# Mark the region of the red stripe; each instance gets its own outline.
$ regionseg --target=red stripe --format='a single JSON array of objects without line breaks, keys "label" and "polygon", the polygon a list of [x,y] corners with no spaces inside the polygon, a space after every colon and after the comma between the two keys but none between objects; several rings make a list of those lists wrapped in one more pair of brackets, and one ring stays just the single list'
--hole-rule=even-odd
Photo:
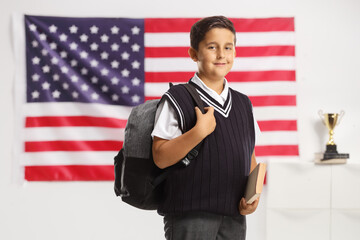
[{"label": "red stripe", "polygon": [[[234,25],[237,32],[257,32],[280,31],[294,31],[294,18],[266,18],[248,19],[230,18]],[[149,18],[145,20],[145,32],[153,33],[162,32],[190,32],[191,26],[200,18],[170,18],[172,19],[164,18]]]},{"label": "red stripe", "polygon": [[112,118],[101,117],[79,116],[46,116],[42,117],[27,117],[26,120],[26,124],[25,124],[27,128],[36,127],[57,127],[78,126],[85,127],[89,126],[98,127],[121,128],[125,128],[127,120]]},{"label": "red stripe", "polygon": [[114,167],[111,165],[98,165],[94,166],[84,165],[77,165],[61,166],[29,166],[25,167],[25,179],[29,181],[114,181]]},{"label": "red stripe", "polygon": [[268,121],[257,121],[258,124],[261,131],[297,131],[297,121],[295,120],[270,120]]},{"label": "red stripe", "polygon": [[[236,47],[236,57],[250,57],[273,56],[295,56],[295,46],[266,46],[262,47]],[[145,58],[161,58],[182,57],[189,57],[188,51],[189,47],[145,47]]]},{"label": "red stripe", "polygon": [[33,152],[54,151],[117,151],[122,148],[123,142],[121,141],[33,141],[31,142],[25,142],[25,152]]},{"label": "red stripe", "polygon": [[249,96],[250,99],[254,107],[273,106],[296,106],[296,96],[286,96],[278,95],[280,96],[272,95],[270,96]]},{"label": "red stripe", "polygon": [[266,146],[255,146],[255,152],[256,156],[260,157],[261,156],[299,156],[299,152],[298,145],[274,145],[272,146],[268,145]]},{"label": "red stripe", "polygon": [[[295,71],[249,71],[245,72],[230,72],[226,77],[229,82],[250,82],[271,81],[295,81],[296,77],[295,75]],[[194,74],[194,72],[145,72],[145,82],[187,82]]]}]

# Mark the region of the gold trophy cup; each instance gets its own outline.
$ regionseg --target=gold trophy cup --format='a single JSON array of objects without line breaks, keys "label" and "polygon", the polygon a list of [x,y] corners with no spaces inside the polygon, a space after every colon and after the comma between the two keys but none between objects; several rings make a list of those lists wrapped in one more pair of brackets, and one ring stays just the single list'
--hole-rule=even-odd
[{"label": "gold trophy cup", "polygon": [[337,151],[337,147],[334,141],[334,129],[340,122],[345,113],[344,111],[341,111],[340,114],[336,113],[325,113],[321,110],[320,109],[318,113],[324,124],[328,129],[329,131],[329,139],[326,145],[326,151],[322,160],[325,160],[337,158],[349,158],[349,154],[339,154]]}]

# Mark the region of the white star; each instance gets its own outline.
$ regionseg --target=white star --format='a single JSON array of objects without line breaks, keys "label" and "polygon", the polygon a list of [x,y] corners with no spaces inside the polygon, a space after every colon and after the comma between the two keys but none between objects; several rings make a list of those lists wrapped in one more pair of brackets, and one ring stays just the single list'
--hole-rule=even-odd
[{"label": "white star", "polygon": [[102,60],[107,59],[108,59],[109,54],[107,52],[103,52],[99,55],[101,55],[101,59],[104,59]]},{"label": "white star", "polygon": [[135,43],[135,45],[134,43],[131,47],[133,52],[139,52],[140,46],[139,45]]},{"label": "white star", "polygon": [[57,48],[57,44],[53,42],[51,44],[50,42],[50,47],[53,51],[54,50]]},{"label": "white star", "polygon": [[80,37],[81,42],[87,42],[88,38],[89,37],[85,34],[82,34]]},{"label": "white star", "polygon": [[111,46],[112,51],[118,51],[119,47],[119,45],[115,43],[114,42]]},{"label": "white star", "polygon": [[135,79],[132,79],[132,85],[135,86],[139,86],[141,81],[137,78],[133,78]]},{"label": "white star", "polygon": [[122,59],[124,60],[128,60],[130,56],[130,54],[126,52],[123,52],[121,55]]},{"label": "white star", "polygon": [[33,42],[32,40],[32,44],[33,48],[39,47],[38,46],[39,44],[38,43],[35,39]]},{"label": "white star", "polygon": [[73,98],[78,98],[79,94],[75,91],[73,92],[72,93]]},{"label": "white star", "polygon": [[138,35],[140,31],[140,30],[141,29],[136,26],[131,29],[133,35]]},{"label": "white star", "polygon": [[113,85],[117,85],[119,83],[119,79],[115,77],[114,76],[111,80],[111,81]]},{"label": "white star", "polygon": [[135,69],[139,69],[140,65],[140,62],[139,62],[135,60],[135,61],[132,62],[131,65],[132,63],[132,68]]},{"label": "white star", "polygon": [[89,86],[84,83],[84,84],[81,85],[82,92],[83,91],[87,91],[89,88]]},{"label": "white star", "polygon": [[51,59],[51,63],[55,65],[58,64],[59,60],[55,57],[54,57]]},{"label": "white star", "polygon": [[125,34],[125,35],[122,36],[121,39],[123,43],[128,43],[130,38],[129,36]]},{"label": "white star", "polygon": [[119,97],[118,95],[114,94],[112,96],[112,100],[114,101],[118,101]]},{"label": "white star", "polygon": [[61,52],[60,53],[61,58],[67,58],[67,52],[63,51]]},{"label": "white star", "polygon": [[77,60],[73,59],[74,60],[70,60],[72,61],[70,62],[72,67],[74,67],[78,65],[78,64]]},{"label": "white star", "polygon": [[58,74],[54,74],[53,77],[54,82],[55,81],[59,81],[60,78]]},{"label": "white star", "polygon": [[30,24],[29,27],[30,31],[31,31],[35,32],[37,29],[36,25],[32,24]]},{"label": "white star", "polygon": [[42,53],[43,56],[47,56],[48,52],[46,49],[42,49],[41,53]]},{"label": "white star", "polygon": [[32,95],[33,100],[34,99],[39,98],[40,93],[37,91],[35,91],[31,93]]},{"label": "white star", "polygon": [[111,62],[112,69],[113,68],[118,68],[119,66],[119,62],[115,60]]},{"label": "white star", "polygon": [[101,75],[106,76],[108,75],[109,71],[108,69],[104,68],[101,70]]},{"label": "white star", "polygon": [[69,69],[65,66],[64,66],[62,67],[61,68],[61,72],[64,73],[68,73]]},{"label": "white star", "polygon": [[72,50],[76,50],[78,46],[79,45],[74,42],[73,41],[70,45],[70,49]]},{"label": "white star", "polygon": [[109,37],[105,34],[104,34],[100,37],[102,42],[108,42]]},{"label": "white star", "polygon": [[97,26],[93,25],[90,29],[91,33],[93,34],[97,34],[99,29]]},{"label": "white star", "polygon": [[109,88],[105,85],[104,84],[101,88],[103,92],[107,92]]},{"label": "white star", "polygon": [[42,67],[42,69],[44,73],[48,73],[50,71],[50,67],[47,65],[46,65]]},{"label": "white star", "polygon": [[90,63],[92,67],[97,67],[99,62],[94,59],[93,60],[92,59]]},{"label": "white star", "polygon": [[40,77],[39,75],[35,73],[35,74],[32,75],[32,80],[36,82],[37,81],[41,78]]},{"label": "white star", "polygon": [[94,43],[91,44],[90,47],[92,51],[94,51],[98,50],[99,45],[94,42]]},{"label": "white star", "polygon": [[131,97],[133,102],[136,103],[138,103],[140,101],[140,97],[138,95],[134,95]]},{"label": "white star", "polygon": [[69,28],[71,33],[77,33],[78,29],[78,27],[74,25],[73,25]]},{"label": "white star", "polygon": [[65,83],[62,85],[65,90],[67,90],[69,88],[69,84]]},{"label": "white star", "polygon": [[46,34],[42,33],[39,35],[40,40],[45,41],[47,38]]},{"label": "white star", "polygon": [[130,73],[127,69],[123,69],[121,72],[122,76],[124,77],[128,77]]},{"label": "white star", "polygon": [[71,81],[74,82],[78,82],[78,78],[79,79],[76,75],[72,75],[74,76],[71,76]]},{"label": "white star", "polygon": [[59,37],[61,42],[65,42],[67,40],[68,36],[66,34],[62,33]]},{"label": "white star", "polygon": [[48,82],[44,82],[42,85],[42,87],[44,90],[48,90],[50,88],[50,84]]},{"label": "white star", "polygon": [[120,29],[116,26],[113,26],[111,29],[112,34],[118,34],[119,30]]},{"label": "white star", "polygon": [[98,78],[94,76],[94,77],[91,78],[91,82],[94,84],[98,83]]},{"label": "white star", "polygon": [[86,59],[88,57],[88,53],[84,51],[83,50],[80,54],[80,56],[82,59]]},{"label": "white star", "polygon": [[98,100],[99,99],[99,95],[98,94],[94,92],[94,93],[91,94],[91,98],[94,100]]},{"label": "white star", "polygon": [[53,91],[52,94],[53,98],[59,98],[61,93],[62,92],[60,92],[57,90]]},{"label": "white star", "polygon": [[124,94],[128,94],[130,89],[126,86],[123,86],[121,89],[122,93]]},{"label": "white star", "polygon": [[34,65],[38,65],[40,61],[40,57],[39,59],[36,55],[32,60],[32,62]]},{"label": "white star", "polygon": [[87,75],[88,71],[86,68],[82,68],[81,71],[82,76],[83,75]]},{"label": "white star", "polygon": [[55,33],[57,31],[57,27],[55,25],[51,25],[49,28],[49,30],[51,33]]}]

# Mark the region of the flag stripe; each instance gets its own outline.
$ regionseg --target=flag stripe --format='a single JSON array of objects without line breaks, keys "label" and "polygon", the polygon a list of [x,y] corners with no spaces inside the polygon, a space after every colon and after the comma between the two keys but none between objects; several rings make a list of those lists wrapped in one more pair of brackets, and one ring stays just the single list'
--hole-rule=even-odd
[{"label": "flag stripe", "polygon": [[[249,57],[270,56],[295,56],[295,46],[262,46],[260,47],[236,47],[236,57]],[[189,57],[188,51],[189,47],[146,47],[145,52],[145,58],[153,58],[184,57]]]},{"label": "flag stripe", "polygon": [[29,166],[25,167],[25,179],[29,181],[91,181],[95,180],[104,181],[114,181],[114,169],[113,165],[108,165],[98,166],[100,165],[93,166],[89,165],[85,166],[72,165],[64,166]]},{"label": "flag stripe", "polygon": [[262,157],[265,156],[298,156],[299,154],[299,152],[298,145],[278,145],[274,146],[268,145],[270,146],[256,146],[255,148],[255,152],[256,156]]},{"label": "flag stripe", "polygon": [[[232,21],[237,32],[256,32],[279,31],[294,31],[294,18],[274,18],[252,19],[230,18],[231,22]],[[185,18],[181,19],[157,18],[150,18],[145,20],[145,32],[189,32],[192,25],[200,18]]]},{"label": "flag stripe", "polygon": [[267,121],[257,121],[258,124],[261,131],[297,131],[297,121],[295,120],[269,120]]},{"label": "flag stripe", "polygon": [[82,126],[84,127],[89,126],[96,127],[119,128],[125,128],[127,120],[123,119],[110,118],[104,117],[82,116],[45,116],[43,117],[40,116],[36,117],[27,117],[25,124],[26,128],[41,127],[53,127],[76,126]]},{"label": "flag stripe", "polygon": [[27,141],[25,143],[25,152],[32,152],[53,151],[116,151],[122,148],[123,142],[121,141],[113,141],[107,140],[109,141],[31,141],[33,142]]},{"label": "flag stripe", "polygon": [[[267,71],[246,71],[230,72],[226,77],[229,82],[246,82],[279,81],[295,81],[296,77],[295,76],[295,71],[292,70],[288,71],[278,71],[271,70]],[[184,82],[184,79],[187,80],[191,78],[194,74],[194,72],[173,72],[145,72],[146,83],[157,82]]]},{"label": "flag stripe", "polygon": [[295,95],[293,96],[249,96],[250,99],[254,107],[274,106],[296,106],[296,97]]}]

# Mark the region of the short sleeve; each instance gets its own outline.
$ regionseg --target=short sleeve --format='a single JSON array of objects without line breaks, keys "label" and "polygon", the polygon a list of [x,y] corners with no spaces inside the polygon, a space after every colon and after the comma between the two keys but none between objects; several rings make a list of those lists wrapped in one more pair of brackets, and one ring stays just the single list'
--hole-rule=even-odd
[{"label": "short sleeve", "polygon": [[170,140],[175,138],[181,135],[182,133],[180,128],[178,122],[175,111],[171,106],[168,101],[166,99],[160,103],[158,107],[156,112],[155,119],[154,128],[152,134],[151,133],[152,138],[155,136],[163,139]]}]

